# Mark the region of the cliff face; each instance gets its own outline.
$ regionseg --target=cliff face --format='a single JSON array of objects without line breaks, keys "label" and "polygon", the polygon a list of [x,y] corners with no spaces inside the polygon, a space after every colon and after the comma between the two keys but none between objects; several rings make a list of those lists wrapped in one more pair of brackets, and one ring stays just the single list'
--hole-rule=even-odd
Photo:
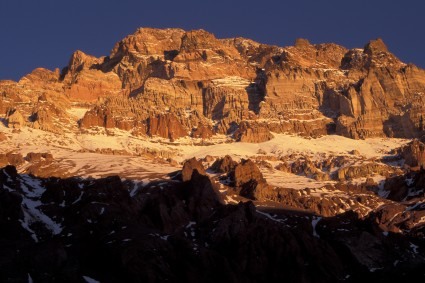
[{"label": "cliff face", "polygon": [[317,109],[325,116],[333,119],[335,126],[336,133],[353,138],[362,138],[376,136],[413,137],[421,131],[419,123],[422,106],[424,83],[424,71],[412,65],[407,65],[401,62],[392,54],[388,50],[381,39],[369,42],[363,49],[346,50],[339,46],[332,44],[312,45],[305,41],[297,41],[295,47],[285,48],[283,52],[265,65],[266,87],[266,103],[270,107],[260,114],[271,116],[282,115],[294,115],[293,119],[301,113],[312,113]]},{"label": "cliff face", "polygon": [[[98,58],[76,51],[62,72],[37,69],[17,82],[5,81],[0,82],[0,110],[3,114],[19,112],[22,116],[18,124],[55,131],[55,120],[70,116],[65,111],[74,103],[83,103],[91,108],[78,125],[83,128],[96,126],[117,128],[166,138],[199,135],[193,132],[200,126],[209,133],[236,134],[235,139],[250,142],[260,142],[271,138],[270,132],[287,132],[310,136],[334,133],[353,138],[363,138],[381,136],[413,138],[423,135],[423,122],[425,83],[425,71],[413,65],[404,64],[391,53],[381,39],[369,41],[363,49],[350,50],[335,44],[312,44],[306,39],[297,39],[295,45],[283,48],[261,44],[245,38],[219,39],[204,30],[186,31],[179,29],[162,29],[141,28],[115,45],[109,56]],[[34,105],[43,102],[58,110],[53,115],[35,115]],[[171,125],[175,128],[171,134],[169,129],[153,130],[150,125]],[[262,133],[258,136],[247,133],[247,128]],[[15,124],[13,116],[10,125]],[[242,120],[242,127],[237,131]]]}]

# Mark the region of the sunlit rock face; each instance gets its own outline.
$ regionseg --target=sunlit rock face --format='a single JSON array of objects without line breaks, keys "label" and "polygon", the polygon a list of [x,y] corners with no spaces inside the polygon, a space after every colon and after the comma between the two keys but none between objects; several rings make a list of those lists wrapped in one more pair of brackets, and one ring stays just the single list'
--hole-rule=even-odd
[{"label": "sunlit rock face", "polygon": [[[153,109],[169,111],[169,107],[195,110],[207,119],[211,119],[218,132],[225,133],[235,130],[231,125],[237,126],[242,120],[256,124],[258,119],[269,120],[260,126],[274,132],[290,132],[313,136],[335,133],[354,138],[362,138],[378,136],[403,137],[414,137],[421,134],[421,119],[423,92],[425,86],[424,71],[412,65],[405,65],[394,56],[380,39],[371,41],[362,49],[349,50],[336,44],[312,44],[302,39],[297,40],[294,46],[282,48],[264,45],[242,38],[220,40],[204,30],[186,32],[174,29],[166,30],[142,29],[117,44],[106,63],[102,65],[103,70],[109,66],[121,79],[124,92],[143,101]],[[267,133],[257,141],[264,141],[268,139]]]},{"label": "sunlit rock face", "polygon": [[[212,34],[203,30],[194,30],[141,28],[116,44],[108,56],[98,58],[79,51],[73,53],[67,66],[61,70],[50,71],[40,68],[25,76],[18,83],[5,81],[0,84],[1,94],[0,107],[1,113],[18,113],[11,117],[11,127],[29,126],[54,132],[60,132],[54,124],[59,119],[66,119],[62,113],[74,103],[93,108],[79,125],[83,129],[94,127],[116,128],[173,139],[185,136],[191,136],[208,138],[215,133],[228,135],[236,132],[235,139],[250,142],[262,142],[271,138],[270,132],[287,132],[314,137],[334,133],[356,139],[371,137],[420,137],[423,133],[423,122],[425,83],[425,71],[413,65],[401,62],[390,50],[381,39],[371,40],[363,48],[349,50],[334,43],[312,44],[306,39],[296,39],[294,46],[280,47],[261,44],[245,38],[218,39]],[[156,120],[175,120],[176,134],[166,130],[157,131],[150,129],[150,120],[154,125]],[[51,104],[54,113],[47,114],[36,109],[39,104]],[[204,134],[195,133],[199,125],[206,130]],[[250,133],[258,133],[254,138]]]}]

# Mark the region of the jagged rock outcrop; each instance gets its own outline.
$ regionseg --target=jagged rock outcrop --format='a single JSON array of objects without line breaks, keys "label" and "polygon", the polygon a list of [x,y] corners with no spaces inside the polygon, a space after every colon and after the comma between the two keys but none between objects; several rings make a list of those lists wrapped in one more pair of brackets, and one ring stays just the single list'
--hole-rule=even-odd
[{"label": "jagged rock outcrop", "polygon": [[123,88],[128,89],[132,91],[140,88],[151,73],[162,74],[169,78],[170,76],[167,66],[162,60],[171,60],[176,56],[180,49],[181,41],[184,31],[180,29],[162,29],[140,28],[133,34],[128,36],[116,44],[112,50],[110,55],[106,59],[105,63],[102,67],[104,71],[108,71],[112,69],[120,78]]},{"label": "jagged rock outcrop", "polygon": [[[24,91],[19,93],[20,99],[24,98],[24,101],[28,99],[32,101],[36,101],[40,98],[38,97],[51,98],[51,96],[55,96],[55,103],[60,104],[67,100],[63,96],[63,85],[60,80],[60,72],[58,68],[53,71],[42,68],[36,68],[35,70],[21,78],[16,85],[16,87]],[[59,95],[55,95],[61,93]]]},{"label": "jagged rock outcrop", "polygon": [[393,173],[395,169],[388,165],[374,162],[367,162],[369,163],[364,163],[360,165],[353,165],[347,166],[342,168],[337,171],[337,176],[336,176],[338,180],[346,180],[358,178],[371,176],[374,174],[376,174],[388,177]]},{"label": "jagged rock outcrop", "polygon": [[265,125],[263,125],[255,123],[251,123],[244,121],[240,123],[238,128],[234,134],[234,136],[236,140],[241,142],[258,143],[267,141],[272,139],[274,137],[273,136]]},{"label": "jagged rock outcrop", "polygon": [[157,136],[173,140],[181,137],[190,136],[197,138],[208,138],[212,136],[213,132],[211,123],[196,110],[177,109],[171,106],[161,110],[151,106],[141,97],[127,99],[115,97],[107,99],[104,104],[96,106],[85,113],[79,124],[81,128],[85,129],[93,127],[118,128],[142,135]]},{"label": "jagged rock outcrop", "polygon": [[236,189],[239,193],[239,195],[252,200],[263,199],[266,191],[270,189],[268,185],[261,172],[255,163],[249,159],[245,160],[241,160],[241,162],[235,166],[234,170],[229,172],[229,177],[232,185],[236,187]]},{"label": "jagged rock outcrop", "polygon": [[197,158],[193,157],[185,162],[183,165],[182,172],[182,179],[183,181],[187,181],[191,179],[194,171],[196,170],[197,172],[198,173],[202,175],[206,175],[206,172],[204,167],[201,161],[196,159]]},{"label": "jagged rock outcrop", "polygon": [[25,156],[25,160],[29,162],[39,162],[43,160],[50,161],[54,160],[53,159],[53,155],[50,153],[38,153],[30,152]]},{"label": "jagged rock outcrop", "polygon": [[0,166],[5,167],[3,166],[9,165],[18,166],[24,163],[25,161],[22,155],[23,154],[10,152],[8,153],[0,154]]},{"label": "jagged rock outcrop", "polygon": [[112,96],[122,94],[122,83],[117,74],[113,72],[104,72],[99,68],[105,58],[98,58],[88,55],[81,51],[75,51],[72,55],[66,68],[62,72],[62,80],[65,85],[65,93],[71,100],[78,101],[97,101],[99,97]]},{"label": "jagged rock outcrop", "polygon": [[247,183],[252,180],[255,180],[261,182],[265,180],[261,172],[258,168],[254,162],[249,159],[245,160],[243,160],[235,167],[234,171],[230,172],[231,179],[236,187],[239,187]]},{"label": "jagged rock outcrop", "polygon": [[[304,175],[308,177],[313,178],[316,180],[325,181],[332,179],[329,174],[329,170],[335,165],[333,164],[316,164],[307,158],[305,159],[299,159],[289,164],[287,162],[278,164],[275,169],[282,171],[300,175]],[[328,172],[324,172],[320,169],[323,169]]]},{"label": "jagged rock outcrop", "polygon": [[192,129],[191,136],[192,138],[196,138],[207,139],[211,138],[214,134],[213,130],[207,125],[205,125],[201,123],[199,123],[196,127]]},{"label": "jagged rock outcrop", "polygon": [[151,136],[158,136],[170,139],[171,142],[178,138],[188,136],[188,130],[184,128],[174,115],[170,114],[166,114],[162,115],[153,116],[149,117],[148,122],[148,134]]},{"label": "jagged rock outcrop", "polygon": [[9,128],[18,129],[22,128],[25,124],[25,119],[21,113],[17,110],[14,110],[10,112],[7,118],[7,124]]},{"label": "jagged rock outcrop", "polygon": [[380,195],[384,195],[388,199],[396,201],[416,200],[424,196],[425,190],[425,172],[422,167],[421,169],[413,171],[386,179],[382,190]]},{"label": "jagged rock outcrop", "polygon": [[290,155],[291,156],[283,156],[279,159],[284,162],[278,164],[274,169],[281,171],[301,175],[321,181],[327,181],[331,179],[340,168],[347,167],[352,164],[348,158],[344,156],[322,156],[325,157],[321,160],[311,160],[308,156],[302,155],[298,156],[295,160],[290,162],[295,157]]},{"label": "jagged rock outcrop", "polygon": [[215,172],[220,173],[228,173],[234,170],[238,163],[231,158],[231,156],[227,155],[222,158],[218,159],[214,162],[210,168],[212,170]]},{"label": "jagged rock outcrop", "polygon": [[56,120],[65,119],[66,115],[64,114],[64,110],[59,108],[53,104],[38,103],[33,109],[30,118],[30,125],[32,128],[57,133],[63,133],[63,128],[59,125],[54,122]]},{"label": "jagged rock outcrop", "polygon": [[406,165],[408,165],[411,167],[423,167],[425,164],[425,144],[420,141],[416,139],[415,139],[407,145],[402,148],[401,150],[401,154],[404,159]]}]

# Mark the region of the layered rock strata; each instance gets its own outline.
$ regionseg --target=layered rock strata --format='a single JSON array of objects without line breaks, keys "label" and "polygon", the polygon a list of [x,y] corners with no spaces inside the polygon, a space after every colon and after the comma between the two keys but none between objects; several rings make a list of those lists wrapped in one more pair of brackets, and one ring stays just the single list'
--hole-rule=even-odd
[{"label": "layered rock strata", "polygon": [[[61,72],[37,69],[17,82],[5,81],[0,82],[0,111],[5,114],[9,113],[10,127],[28,126],[48,131],[59,132],[58,120],[65,121],[69,115],[65,110],[78,103],[92,108],[79,123],[80,128],[101,127],[114,127],[152,136],[174,139],[186,136],[207,139],[215,133],[233,135],[236,140],[248,142],[262,142],[272,138],[271,132],[286,132],[309,136],[317,136],[334,133],[352,138],[362,138],[382,136],[411,138],[423,135],[423,122],[425,83],[425,71],[411,64],[405,64],[392,54],[381,39],[372,40],[361,49],[348,49],[332,43],[312,44],[306,39],[297,39],[294,46],[280,47],[261,44],[245,38],[219,39],[204,30],[186,31],[179,29],[162,29],[142,28],[117,43],[108,56],[98,58],[79,51],[72,54],[68,64]],[[38,108],[47,106],[54,110],[52,115],[44,113]],[[167,128],[159,131],[154,128],[158,123]],[[169,126],[176,129],[170,133]]]}]

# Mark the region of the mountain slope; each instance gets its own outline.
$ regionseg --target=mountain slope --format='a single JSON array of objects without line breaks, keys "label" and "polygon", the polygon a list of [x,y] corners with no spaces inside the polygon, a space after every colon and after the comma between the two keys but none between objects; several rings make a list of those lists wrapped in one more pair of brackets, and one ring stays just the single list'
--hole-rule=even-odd
[{"label": "mountain slope", "polygon": [[[98,58],[76,51],[62,72],[37,69],[17,82],[4,81],[0,85],[2,96],[0,103],[1,113],[9,117],[16,112],[22,114],[19,124],[58,132],[55,122],[67,115],[63,110],[70,107],[72,102],[92,108],[82,119],[78,126],[83,129],[97,126],[109,128],[115,127],[136,133],[173,139],[188,136],[208,138],[215,133],[232,134],[239,128],[235,139],[258,142],[270,139],[269,131],[281,133],[287,132],[310,136],[334,133],[352,138],[380,137],[384,136],[412,138],[423,135],[423,101],[425,86],[425,71],[410,64],[405,64],[394,56],[380,39],[370,41],[363,49],[348,49],[335,44],[310,44],[307,40],[297,39],[295,46],[283,47],[268,46],[244,38],[218,39],[204,30],[186,31],[178,29],[161,29],[142,28],[116,44],[109,56]],[[55,109],[47,114],[39,107],[44,103]],[[15,124],[12,116],[11,127]]]}]

